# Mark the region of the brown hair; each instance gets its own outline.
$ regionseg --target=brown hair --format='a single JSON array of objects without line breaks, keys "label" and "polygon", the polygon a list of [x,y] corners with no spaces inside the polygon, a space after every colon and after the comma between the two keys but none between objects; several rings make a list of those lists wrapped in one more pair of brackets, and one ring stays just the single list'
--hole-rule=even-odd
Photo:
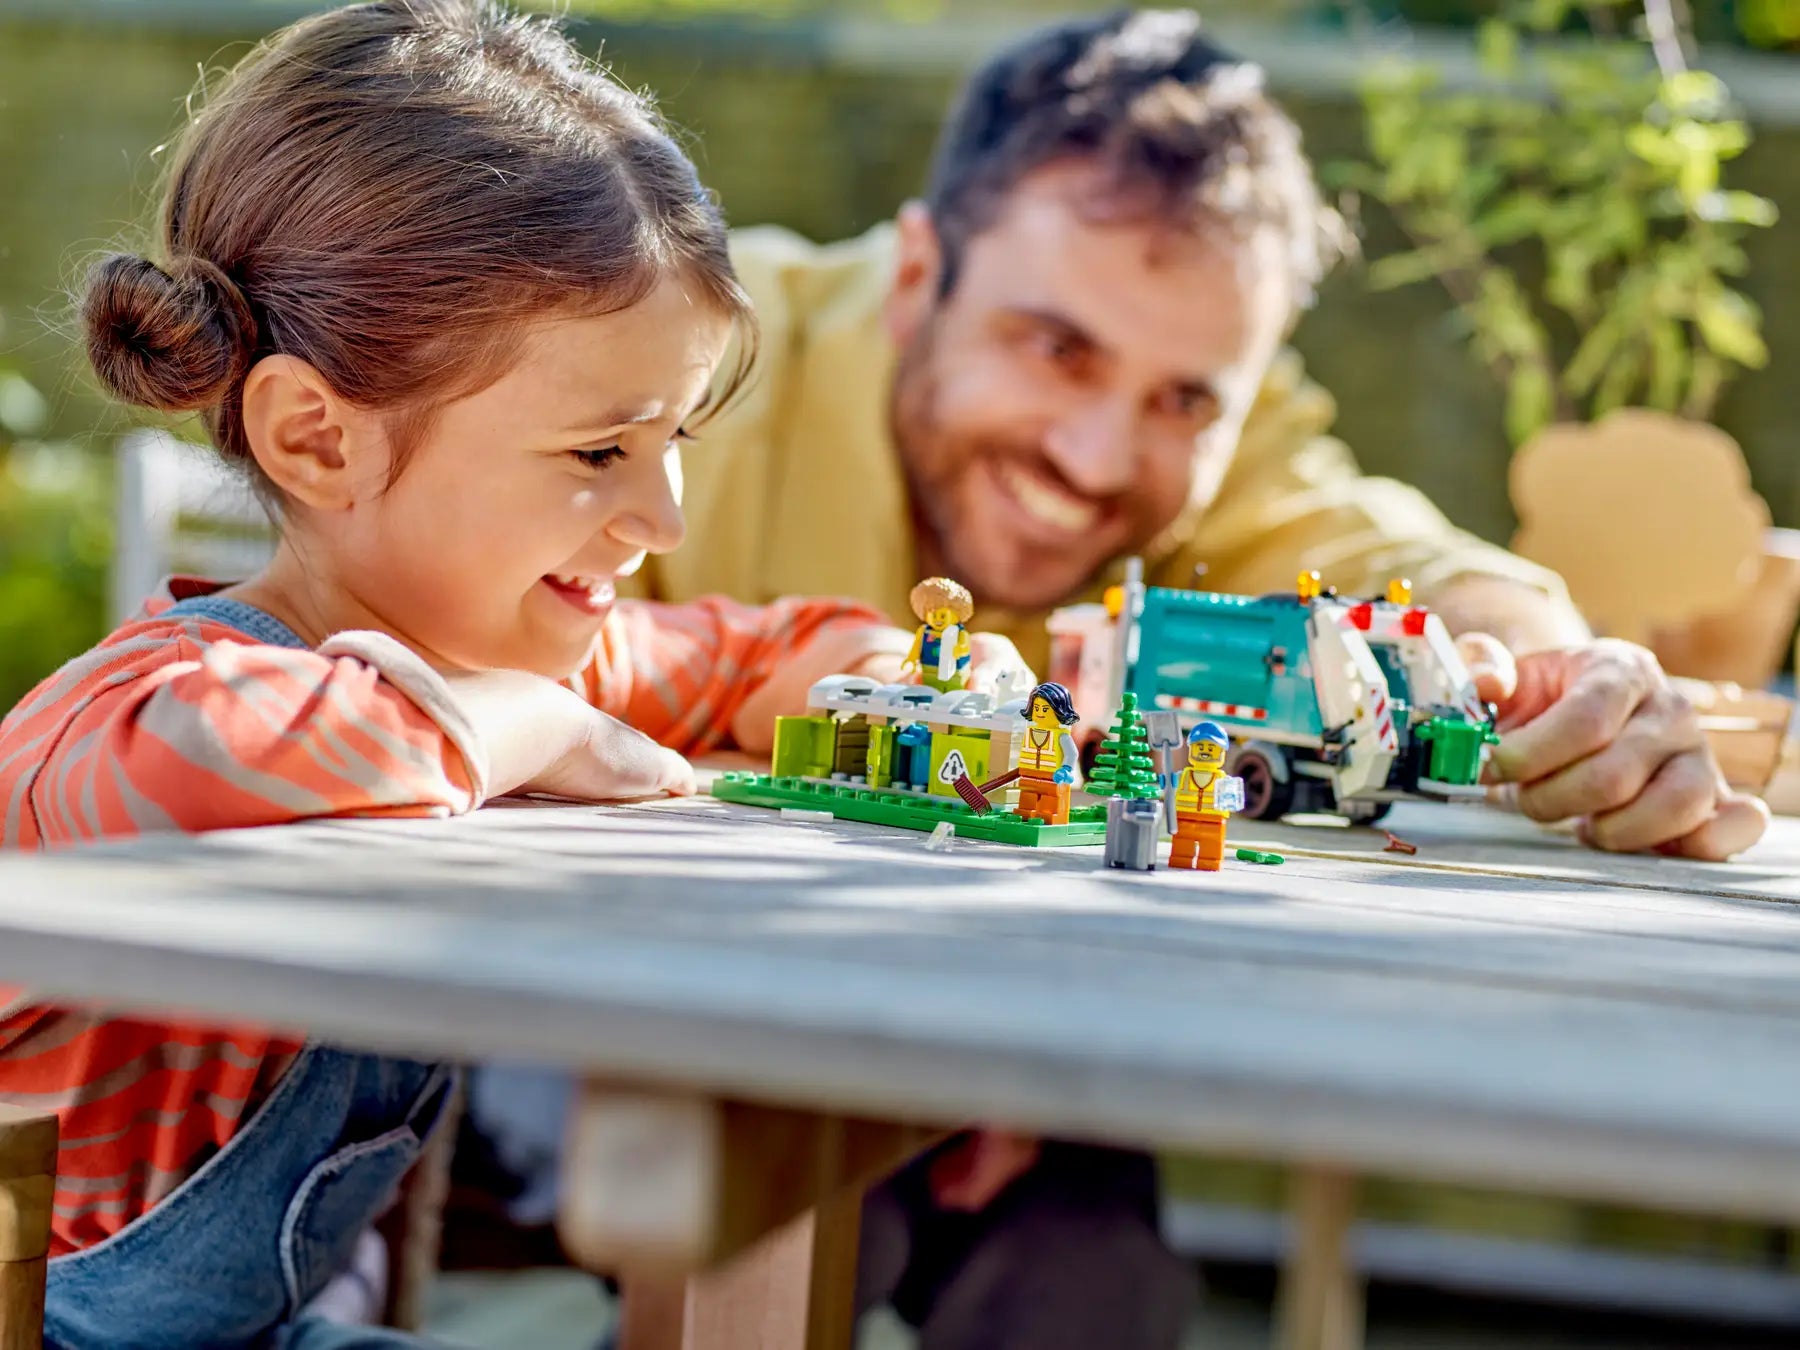
[{"label": "brown hair", "polygon": [[1160,217],[1187,228],[1208,220],[1239,228],[1274,226],[1290,259],[1295,310],[1309,304],[1316,284],[1353,242],[1340,217],[1322,201],[1295,124],[1263,92],[1260,69],[1232,57],[1208,41],[1193,10],[1121,10],[1106,15],[1071,18],[1034,31],[985,62],[968,81],[940,136],[926,199],[943,248],[942,292],[951,293],[967,242],[996,221],[1008,194],[1028,174],[1055,161],[1080,158],[1098,164],[1106,176],[1104,209]]},{"label": "brown hair", "polygon": [[89,268],[81,304],[87,351],[104,386],[126,402],[174,412],[200,409],[218,451],[257,476],[242,425],[242,381],[256,359],[279,352],[310,362],[340,395],[361,406],[392,411],[400,461],[439,405],[483,388],[507,368],[528,320],[554,312],[598,314],[630,307],[673,272],[691,279],[741,327],[740,357],[721,396],[743,383],[756,340],[750,302],[732,273],[721,213],[648,101],[584,60],[548,20],[516,16],[485,0],[373,0],[301,20],[258,46],[192,120],[168,175],[161,217],[161,262],[115,252]]}]

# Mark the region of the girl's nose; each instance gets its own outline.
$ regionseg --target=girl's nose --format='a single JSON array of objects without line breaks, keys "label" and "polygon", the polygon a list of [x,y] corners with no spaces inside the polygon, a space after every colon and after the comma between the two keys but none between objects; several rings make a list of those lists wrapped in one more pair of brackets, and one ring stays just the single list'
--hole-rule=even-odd
[{"label": "girl's nose", "polygon": [[657,554],[669,552],[678,547],[685,537],[685,520],[680,501],[682,485],[678,458],[672,453],[645,473],[608,522],[607,531],[612,537],[634,549]]}]

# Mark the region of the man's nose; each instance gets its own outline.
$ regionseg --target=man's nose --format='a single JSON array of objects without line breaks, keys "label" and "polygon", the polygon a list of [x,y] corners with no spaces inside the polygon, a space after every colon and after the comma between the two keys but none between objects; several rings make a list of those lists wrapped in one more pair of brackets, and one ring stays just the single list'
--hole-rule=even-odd
[{"label": "man's nose", "polygon": [[1136,411],[1127,399],[1097,399],[1071,411],[1052,425],[1045,439],[1046,455],[1072,486],[1091,497],[1117,495],[1131,485],[1135,453]]}]

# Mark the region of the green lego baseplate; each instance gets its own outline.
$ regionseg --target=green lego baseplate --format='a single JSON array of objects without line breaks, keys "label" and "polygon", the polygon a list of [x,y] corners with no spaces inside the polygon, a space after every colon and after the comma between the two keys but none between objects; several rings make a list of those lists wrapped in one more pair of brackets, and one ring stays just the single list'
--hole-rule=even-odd
[{"label": "green lego baseplate", "polygon": [[1105,838],[1106,808],[1102,806],[1073,807],[1069,824],[1047,825],[1000,808],[980,815],[959,800],[891,789],[873,789],[862,784],[729,771],[713,781],[710,794],[722,800],[768,808],[790,807],[827,812],[840,819],[927,832],[948,821],[959,836],[1029,847],[1054,847],[1103,844]]}]

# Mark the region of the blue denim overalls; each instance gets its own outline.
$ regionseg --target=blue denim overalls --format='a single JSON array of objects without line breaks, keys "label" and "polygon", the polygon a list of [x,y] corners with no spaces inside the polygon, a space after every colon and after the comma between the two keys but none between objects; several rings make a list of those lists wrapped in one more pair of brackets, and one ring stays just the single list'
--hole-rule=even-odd
[{"label": "blue denim overalls", "polygon": [[[302,1315],[303,1307],[348,1263],[358,1237],[385,1209],[439,1117],[450,1090],[453,1072],[444,1067],[307,1045],[251,1120],[176,1190],[109,1240],[50,1262],[45,1325],[46,1350],[416,1350],[427,1343],[396,1331],[340,1326]],[[181,602],[173,612],[203,614],[239,629],[260,642],[303,647],[303,642],[271,617],[244,604],[208,597]]]}]

